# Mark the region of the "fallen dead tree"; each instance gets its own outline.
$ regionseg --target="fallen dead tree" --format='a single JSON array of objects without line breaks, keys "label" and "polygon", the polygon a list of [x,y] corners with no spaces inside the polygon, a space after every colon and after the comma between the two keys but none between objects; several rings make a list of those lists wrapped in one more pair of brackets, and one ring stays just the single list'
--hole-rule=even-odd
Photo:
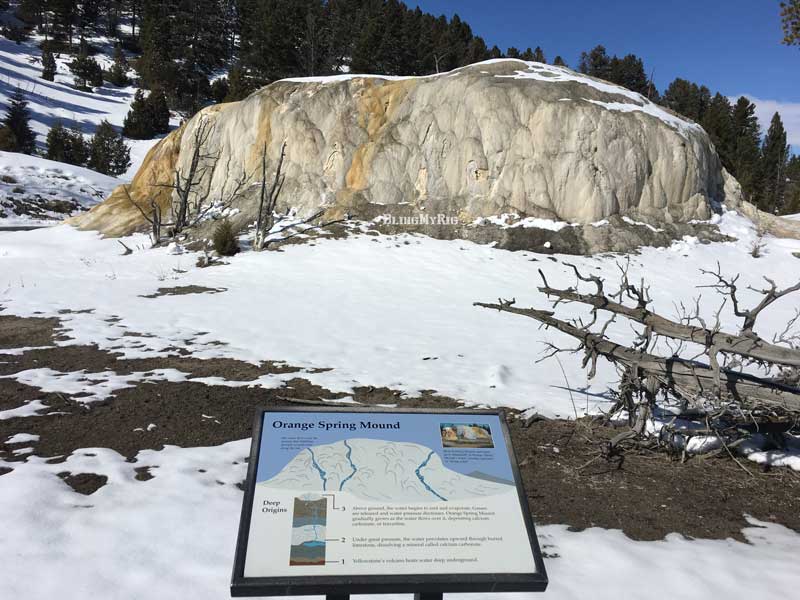
[{"label": "fallen dead tree", "polygon": [[[724,297],[711,325],[701,317],[699,297],[690,310],[681,305],[678,319],[670,319],[651,311],[650,291],[643,281],[636,286],[629,281],[627,267],[620,267],[621,276],[617,290],[608,293],[605,281],[596,276],[584,274],[570,264],[578,281],[575,286],[563,289],[552,287],[540,270],[543,283],[538,289],[552,301],[554,309],[562,304],[576,303],[589,308],[591,318],[588,323],[578,318],[566,320],[557,317],[555,311],[516,307],[514,300],[498,299],[497,303],[474,303],[479,306],[532,318],[545,327],[558,330],[578,340],[578,348],[563,349],[550,344],[546,358],[563,351],[584,352],[583,366],[589,368],[589,378],[595,375],[598,358],[602,357],[614,364],[620,373],[615,405],[608,417],[624,414],[631,428],[616,438],[612,444],[628,440],[671,445],[677,441],[684,449],[690,438],[702,435],[716,440],[728,451],[757,432],[770,437],[780,445],[783,433],[794,430],[800,421],[800,388],[798,384],[800,361],[799,337],[790,332],[800,316],[800,310],[782,332],[769,342],[755,332],[757,318],[775,301],[800,290],[800,283],[780,290],[771,280],[763,290],[749,289],[762,297],[753,308],[745,309],[739,297],[738,277],[726,278],[719,271],[703,273],[713,279],[709,286]],[[635,339],[630,345],[617,343],[607,336],[608,326],[620,317],[640,326]],[[738,332],[724,331],[720,324],[720,314],[729,303],[742,324]],[[654,439],[652,421],[657,416],[663,424],[666,414],[668,422]],[[597,326],[601,310],[611,315],[602,326]],[[593,290],[581,290],[582,286],[593,285]]]}]

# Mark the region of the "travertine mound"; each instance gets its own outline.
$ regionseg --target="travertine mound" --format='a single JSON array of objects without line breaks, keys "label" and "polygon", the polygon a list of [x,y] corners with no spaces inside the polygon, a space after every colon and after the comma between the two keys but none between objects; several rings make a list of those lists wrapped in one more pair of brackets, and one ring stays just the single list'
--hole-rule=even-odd
[{"label": "travertine mound", "polygon": [[[331,214],[374,214],[374,205],[385,205],[387,213],[401,204],[414,210],[457,216],[460,223],[470,223],[476,218],[507,213],[586,224],[615,215],[669,223],[708,218],[714,203],[726,200],[725,178],[717,155],[705,131],[628,90],[559,67],[513,60],[483,62],[440,75],[415,78],[345,76],[277,81],[240,102],[213,106],[202,111],[152,149],[131,185],[131,195],[144,206],[152,195],[167,209],[170,193],[162,185],[171,183],[174,167],[187,172],[193,153],[194,132],[204,120],[214,129],[202,154],[219,156],[220,165],[198,189],[208,189],[212,198],[226,198],[242,172],[259,182],[262,149],[267,146],[268,177],[271,181],[281,146],[286,141],[285,180],[279,208],[295,207],[307,215],[325,206]],[[118,236],[146,224],[120,189],[103,204],[72,222]],[[237,205],[239,225],[254,221],[257,210],[258,184],[254,184]]]}]

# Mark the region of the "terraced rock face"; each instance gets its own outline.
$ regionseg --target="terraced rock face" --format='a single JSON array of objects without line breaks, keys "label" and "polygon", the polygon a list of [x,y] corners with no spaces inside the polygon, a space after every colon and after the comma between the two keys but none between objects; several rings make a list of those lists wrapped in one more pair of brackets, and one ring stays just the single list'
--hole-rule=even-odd
[{"label": "terraced rock face", "polygon": [[[219,166],[198,189],[209,189],[212,198],[223,198],[232,191],[238,174],[248,174],[251,185],[239,205],[238,224],[252,222],[257,214],[261,155],[266,146],[268,160],[267,177],[271,181],[282,143],[286,142],[285,182],[279,207],[296,207],[305,215],[325,206],[330,214],[373,215],[378,204],[388,213],[401,206],[426,214],[444,213],[466,224],[477,218],[505,213],[586,224],[617,215],[663,222],[682,222],[709,217],[711,202],[725,200],[725,178],[717,155],[705,131],[628,90],[559,67],[513,60],[483,62],[445,74],[416,78],[352,76],[282,80],[265,87],[240,102],[206,108],[153,149],[132,184],[133,199],[147,204],[155,196],[165,209],[171,199],[158,184],[169,184],[174,166],[187,172],[193,153],[194,133],[203,121],[214,127],[202,154],[220,156]],[[76,221],[79,225],[117,236],[145,223],[119,189],[102,205]]]}]

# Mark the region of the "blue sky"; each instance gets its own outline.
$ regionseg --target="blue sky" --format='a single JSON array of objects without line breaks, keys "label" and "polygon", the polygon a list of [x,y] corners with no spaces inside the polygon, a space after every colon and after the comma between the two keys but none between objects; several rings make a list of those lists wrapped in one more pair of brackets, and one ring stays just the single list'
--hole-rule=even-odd
[{"label": "blue sky", "polygon": [[494,2],[483,0],[409,0],[408,5],[419,5],[424,11],[451,16],[456,12],[491,46],[542,47],[549,61],[559,54],[575,69],[581,52],[600,44],[605,45],[609,54],[634,53],[643,59],[648,73],[654,68],[654,80],[661,91],[676,77],[682,77],[707,86],[728,96],[748,95],[757,105],[762,122],[778,110],[782,116],[796,151],[800,150],[800,48],[782,45],[778,0],[673,0],[669,2],[575,0],[557,3],[540,0],[502,0]]}]

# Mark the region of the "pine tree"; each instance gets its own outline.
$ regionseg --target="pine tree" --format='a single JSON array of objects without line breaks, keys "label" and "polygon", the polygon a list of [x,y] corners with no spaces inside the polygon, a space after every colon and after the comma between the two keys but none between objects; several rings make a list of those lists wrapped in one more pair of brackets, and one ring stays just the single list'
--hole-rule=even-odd
[{"label": "pine tree", "polygon": [[117,134],[112,125],[104,119],[98,127],[89,144],[89,155],[87,164],[89,168],[106,175],[117,176],[125,172],[130,165],[130,152],[121,135]]},{"label": "pine tree", "polygon": [[788,162],[786,170],[786,181],[785,200],[782,209],[782,214],[800,214],[800,156],[794,155]]},{"label": "pine tree", "polygon": [[553,63],[554,65],[564,67],[568,67],[567,63],[564,60],[560,55],[557,55],[554,60]]},{"label": "pine tree", "polygon": [[543,50],[538,45],[533,52],[533,61],[541,63],[547,63]]},{"label": "pine tree", "polygon": [[582,52],[578,69],[581,73],[595,77],[608,80],[611,73],[611,62],[603,45],[598,45],[588,53]]},{"label": "pine tree", "polygon": [[668,87],[663,96],[662,100],[667,107],[676,112],[696,122],[700,123],[710,103],[711,99],[710,92],[706,86],[699,86],[694,83],[677,77]]},{"label": "pine tree", "polygon": [[494,45],[489,51],[489,55],[490,59],[498,59],[503,57],[503,53],[502,52],[497,45]]},{"label": "pine tree", "polygon": [[759,206],[762,210],[776,214],[783,209],[785,187],[786,189],[786,171],[789,155],[789,147],[787,143],[787,136],[780,115],[776,112],[773,116],[762,146],[760,170],[759,174],[761,178],[759,194]]},{"label": "pine tree", "polygon": [[257,87],[254,81],[249,77],[244,68],[240,65],[236,65],[229,71],[228,80],[228,92],[224,99],[225,102],[239,101],[247,97]]},{"label": "pine tree", "polygon": [[221,77],[216,79],[211,83],[210,94],[215,103],[223,103],[229,92],[228,77]]},{"label": "pine tree", "polygon": [[127,72],[129,67],[123,50],[120,43],[115,44],[113,59],[113,64],[109,72],[109,82],[116,86],[121,87],[126,86],[129,82]]},{"label": "pine tree", "polygon": [[534,55],[533,51],[529,46],[526,50],[521,53],[519,58],[526,61],[533,61],[534,59]]},{"label": "pine tree", "polygon": [[123,122],[123,136],[133,139],[151,139],[157,134],[169,132],[169,121],[170,115],[165,94],[161,89],[152,90],[146,97],[141,89],[136,92],[129,111]]},{"label": "pine tree", "polygon": [[787,0],[781,3],[781,14],[784,37],[783,43],[790,45],[796,45],[800,44],[800,0]]},{"label": "pine tree", "polygon": [[53,54],[49,49],[45,49],[42,54],[42,69],[41,78],[48,81],[54,81],[57,69],[55,58]]},{"label": "pine tree", "polygon": [[84,165],[87,159],[87,148],[86,143],[80,131],[76,129],[66,129],[60,121],[48,131],[47,142],[46,159],[80,166]]},{"label": "pine tree", "polygon": [[76,126],[67,130],[65,153],[65,158],[64,162],[80,166],[85,165],[88,159],[89,148],[81,130]]},{"label": "pine tree", "polygon": [[9,134],[13,135],[12,147],[8,148],[11,151],[31,154],[35,154],[35,135],[30,126],[30,113],[27,101],[21,88],[17,87],[11,96],[8,107],[2,122],[2,125],[8,129],[5,144],[9,144],[12,139]]},{"label": "pine tree", "polygon": [[642,59],[633,54],[629,54],[621,59],[615,56],[610,60],[609,67],[609,80],[622,86],[646,96],[648,95],[650,84],[644,68]]},{"label": "pine tree", "polygon": [[481,37],[473,37],[469,44],[467,51],[467,55],[465,59],[465,64],[472,64],[490,59],[489,51],[484,41]]},{"label": "pine tree", "polygon": [[515,47],[512,46],[507,49],[506,53],[506,57],[511,58],[517,59],[521,58],[521,54],[519,50]]},{"label": "pine tree", "polygon": [[65,158],[67,142],[67,130],[59,120],[49,131],[46,140],[47,147],[45,156],[47,159],[59,162],[66,162]]},{"label": "pine tree", "polygon": [[16,152],[17,143],[16,138],[12,130],[8,127],[4,125],[0,125],[0,151],[12,152]]},{"label": "pine tree", "polygon": [[723,166],[731,173],[733,169],[734,138],[732,116],[732,108],[728,99],[718,92],[712,99],[704,115],[701,123],[714,144]]},{"label": "pine tree", "polygon": [[128,112],[123,121],[123,136],[133,139],[149,139],[155,136],[155,130],[151,112],[146,99],[142,90],[137,90]]},{"label": "pine tree", "polygon": [[153,129],[156,134],[161,134],[168,133],[170,129],[169,120],[170,122],[170,113],[165,92],[162,89],[158,88],[151,91],[146,100],[148,110],[151,116],[151,120]]},{"label": "pine tree", "polygon": [[740,183],[743,191],[748,199],[757,200],[757,194],[760,181],[758,170],[760,158],[760,128],[755,112],[755,105],[745,97],[740,97],[733,108],[732,115],[733,139],[733,150],[731,164],[733,168],[732,173]]},{"label": "pine tree", "polygon": [[70,70],[73,74],[75,87],[81,90],[88,90],[92,87],[100,87],[103,83],[103,76],[102,69],[94,58],[89,56],[88,51],[88,46],[83,39],[78,54],[69,65]]},{"label": "pine tree", "polygon": [[142,5],[139,41],[142,52],[136,63],[136,68],[144,88],[163,87],[169,88],[175,83],[177,76],[173,56],[174,34],[173,36],[174,12],[172,3],[156,0],[144,0]]}]

